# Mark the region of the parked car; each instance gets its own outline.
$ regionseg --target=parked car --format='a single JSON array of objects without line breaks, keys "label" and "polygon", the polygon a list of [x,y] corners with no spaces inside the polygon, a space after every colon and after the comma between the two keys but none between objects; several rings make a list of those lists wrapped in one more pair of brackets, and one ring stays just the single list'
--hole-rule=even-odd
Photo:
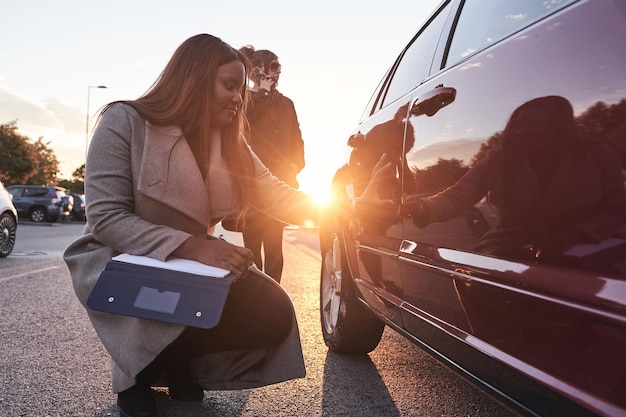
[{"label": "parked car", "polygon": [[[334,176],[332,190],[341,197],[356,199],[367,186],[378,199],[357,200],[350,214],[337,214],[321,226],[322,265],[320,298],[322,333],[327,346],[336,353],[365,354],[376,348],[386,324],[518,414],[547,416],[626,415],[626,241],[622,169],[626,167],[626,2],[620,0],[586,1],[496,0],[443,0],[385,73],[347,143],[353,148],[349,160]],[[390,165],[371,176],[383,153]]]},{"label": "parked car", "polygon": [[18,214],[12,202],[12,196],[7,191],[2,182],[0,182],[0,258],[7,257],[12,251],[15,245],[16,239],[18,220]]},{"label": "parked car", "polygon": [[70,215],[69,199],[63,200],[67,195],[65,188],[53,186],[25,185],[13,185],[7,187],[8,192],[13,195],[13,202],[18,212],[19,217],[28,218],[34,222],[53,222]]},{"label": "parked car", "polygon": [[86,208],[84,195],[79,194],[75,193],[70,193],[74,200],[73,208],[70,215],[71,220],[78,221],[86,221]]}]

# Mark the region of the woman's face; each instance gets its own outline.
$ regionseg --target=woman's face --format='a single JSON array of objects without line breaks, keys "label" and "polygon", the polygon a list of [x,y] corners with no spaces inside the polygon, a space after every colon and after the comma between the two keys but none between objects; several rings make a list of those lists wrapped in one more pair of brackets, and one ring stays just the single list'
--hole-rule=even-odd
[{"label": "woman's face", "polygon": [[219,126],[224,126],[230,124],[236,115],[239,108],[243,101],[242,96],[245,80],[245,69],[243,63],[238,61],[234,61],[218,67],[215,80],[214,91],[214,100],[211,107],[211,120]]}]

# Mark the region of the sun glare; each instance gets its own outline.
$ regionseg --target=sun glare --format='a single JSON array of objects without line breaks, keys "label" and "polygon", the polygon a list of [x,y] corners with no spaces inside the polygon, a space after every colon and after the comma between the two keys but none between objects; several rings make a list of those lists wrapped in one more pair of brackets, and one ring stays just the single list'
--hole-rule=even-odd
[{"label": "sun glare", "polygon": [[324,187],[318,186],[314,187],[308,186],[307,188],[303,187],[302,190],[311,196],[315,204],[322,207],[326,205],[330,202],[331,198],[331,193],[329,188],[325,186]]},{"label": "sun glare", "polygon": [[329,203],[331,199],[331,195],[330,190],[323,190],[325,191],[317,192],[313,194],[313,198],[316,204],[320,206],[324,206],[328,204]]},{"label": "sun glare", "polygon": [[299,189],[302,191],[310,195],[315,203],[322,206],[327,204],[331,198],[331,178],[329,178],[329,173],[325,170],[311,164],[310,164],[298,175]]}]

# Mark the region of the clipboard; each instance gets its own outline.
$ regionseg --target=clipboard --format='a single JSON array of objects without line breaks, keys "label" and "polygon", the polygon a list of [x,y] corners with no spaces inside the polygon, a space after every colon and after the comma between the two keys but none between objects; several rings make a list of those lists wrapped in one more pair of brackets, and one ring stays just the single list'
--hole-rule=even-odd
[{"label": "clipboard", "polygon": [[195,261],[176,259],[165,262],[146,257],[123,254],[108,262],[87,300],[87,306],[92,310],[122,315],[162,321],[207,329],[211,328],[219,323],[229,291],[237,276],[224,269],[208,266]]}]

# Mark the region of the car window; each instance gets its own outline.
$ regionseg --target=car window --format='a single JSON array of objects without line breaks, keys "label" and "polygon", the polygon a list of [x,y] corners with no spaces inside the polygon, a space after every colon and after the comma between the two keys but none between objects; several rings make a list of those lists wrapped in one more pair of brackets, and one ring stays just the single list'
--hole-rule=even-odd
[{"label": "car window", "polygon": [[46,188],[26,188],[24,191],[23,196],[32,197],[42,197],[46,195],[48,191]]},{"label": "car window", "polygon": [[528,26],[534,22],[550,14],[575,1],[574,0],[466,0],[461,10],[448,54],[447,65],[452,65],[477,52]]},{"label": "car window", "polygon": [[365,108],[360,120],[361,122],[375,112],[377,107],[376,107],[379,100],[382,87],[385,85],[385,80],[387,80],[389,76],[389,73],[393,67],[392,67],[386,71],[385,75],[381,81],[372,95],[368,103]]},{"label": "car window", "polygon": [[445,8],[441,9],[437,15],[433,17],[429,24],[414,38],[405,51],[394,73],[383,100],[382,107],[396,100],[410,91],[422,82],[428,77],[435,51],[451,6],[449,3]]}]

